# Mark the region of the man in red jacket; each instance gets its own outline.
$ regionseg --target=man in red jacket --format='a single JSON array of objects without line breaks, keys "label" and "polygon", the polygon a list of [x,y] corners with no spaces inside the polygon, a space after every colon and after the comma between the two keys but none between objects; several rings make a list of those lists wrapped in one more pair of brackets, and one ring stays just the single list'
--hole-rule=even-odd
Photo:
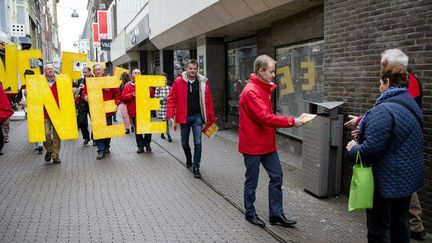
[{"label": "man in red jacket", "polygon": [[[132,120],[134,127],[136,127],[136,102],[135,83],[135,79],[137,75],[141,75],[141,71],[138,69],[133,69],[131,77],[132,79],[124,85],[122,93],[122,101],[126,104],[129,116]],[[147,152],[152,152],[151,146],[150,146],[152,134],[143,134],[145,135],[135,133],[136,141],[138,149],[136,153],[140,154],[144,152],[144,146]]]},{"label": "man in red jacket", "polygon": [[[57,133],[55,128],[52,123],[46,109],[44,109],[45,129],[46,141],[42,143],[46,150],[46,153],[44,158],[47,163],[52,159],[54,164],[58,164],[62,162],[59,157],[59,153],[61,148],[61,141]],[[54,66],[51,64],[45,64],[44,70],[45,76],[49,84],[51,91],[58,106],[59,104],[58,93],[54,71]]]},{"label": "man in red jacket", "polygon": [[[199,170],[200,166],[201,154],[202,149],[201,144],[201,135],[202,127],[214,123],[216,119],[214,112],[212,98],[208,79],[202,75],[197,73],[198,67],[198,62],[195,60],[189,60],[187,67],[187,71],[183,72],[182,75],[175,79],[170,93],[168,97],[166,118],[168,119],[170,125],[174,125],[174,116],[175,118],[175,123],[179,123],[181,128],[181,142],[186,158],[186,167],[193,167],[192,171],[195,178],[202,178]],[[194,141],[194,158],[192,163],[192,158],[191,149],[189,145],[189,137],[191,128]]]},{"label": "man in red jacket", "polygon": [[[110,144],[111,138],[103,138],[105,139],[101,139],[95,140],[98,148],[98,152],[97,159],[100,160],[104,158],[106,154],[110,154]],[[119,88],[105,88],[107,89],[103,89],[103,95],[104,101],[110,100],[114,99],[116,106],[120,105],[121,97]],[[105,76],[104,72],[104,68],[99,64],[95,64],[93,67],[93,72],[95,77],[103,77]],[[106,113],[106,121],[108,126],[112,125],[112,117],[114,113],[115,112],[109,112],[111,113]],[[88,101],[87,94],[86,90],[84,90],[82,95],[85,100]]]},{"label": "man in red jacket", "polygon": [[274,115],[272,107],[271,98],[272,91],[277,87],[273,82],[275,75],[275,67],[276,61],[266,55],[262,55],[257,57],[254,63],[254,69],[255,73],[250,75],[249,81],[240,95],[239,108],[239,152],[243,154],[246,170],[244,188],[244,200],[246,220],[253,224],[264,227],[265,223],[259,218],[254,207],[255,195],[255,191],[258,183],[259,173],[260,162],[270,176],[269,189],[270,224],[274,225],[277,224],[287,227],[293,226],[297,221],[288,219],[284,216],[282,199],[282,183],[283,173],[277,151],[275,139],[275,128],[290,127],[298,127],[304,125],[299,119],[292,117]]}]

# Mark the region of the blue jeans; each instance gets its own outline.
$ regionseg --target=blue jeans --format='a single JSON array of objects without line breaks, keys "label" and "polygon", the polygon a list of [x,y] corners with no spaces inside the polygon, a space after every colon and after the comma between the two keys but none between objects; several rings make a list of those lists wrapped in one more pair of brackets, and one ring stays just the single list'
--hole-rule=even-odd
[{"label": "blue jeans", "polygon": [[282,191],[282,185],[283,173],[277,151],[268,154],[260,155],[253,155],[243,154],[244,158],[244,162],[246,167],[246,171],[245,175],[246,179],[244,185],[244,204],[246,212],[245,211],[246,216],[252,216],[256,214],[256,211],[254,206],[255,198],[255,192],[257,187],[259,176],[259,168],[261,162],[270,177],[270,181],[268,186],[269,204],[269,216],[277,216],[283,214]]},{"label": "blue jeans", "polygon": [[[103,138],[105,139],[101,139],[95,140],[98,148],[97,152],[99,153],[103,153],[104,152],[110,148],[110,144],[111,138]],[[112,117],[110,116],[106,118],[107,126],[112,125]]]},{"label": "blue jeans", "polygon": [[201,143],[202,121],[201,113],[196,115],[188,116],[186,124],[181,124],[181,141],[182,145],[187,161],[192,161],[191,149],[189,145],[189,138],[191,127],[192,131],[194,143],[194,157],[192,166],[196,168],[200,167],[201,154],[202,148]]}]

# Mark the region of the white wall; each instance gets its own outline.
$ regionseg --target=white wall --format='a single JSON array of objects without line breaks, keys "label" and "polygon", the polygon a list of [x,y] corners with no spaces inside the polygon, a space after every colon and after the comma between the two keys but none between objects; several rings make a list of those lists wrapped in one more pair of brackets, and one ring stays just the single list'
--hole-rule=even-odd
[{"label": "white wall", "polygon": [[154,0],[149,1],[149,19],[151,32],[150,33],[150,39],[155,36],[156,36],[172,27],[206,8],[219,1],[220,0]]},{"label": "white wall", "polygon": [[125,28],[144,7],[150,1],[148,0],[117,0],[117,32],[119,33]]}]

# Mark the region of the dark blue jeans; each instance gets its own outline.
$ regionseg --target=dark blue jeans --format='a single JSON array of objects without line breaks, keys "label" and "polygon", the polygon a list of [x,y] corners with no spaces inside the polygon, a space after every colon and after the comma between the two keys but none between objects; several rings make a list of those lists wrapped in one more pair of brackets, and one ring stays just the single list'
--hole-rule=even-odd
[{"label": "dark blue jeans", "polygon": [[366,209],[368,236],[368,242],[394,242],[409,243],[410,241],[409,209],[411,196],[400,198],[382,198],[377,193],[374,194],[373,209]]},{"label": "dark blue jeans", "polygon": [[[95,140],[98,148],[97,152],[99,153],[103,153],[104,151],[109,150],[110,146],[110,144],[111,138],[103,138],[105,139],[101,139]],[[112,125],[112,117],[110,116],[106,118],[107,126]]]},{"label": "dark blue jeans", "polygon": [[181,124],[181,141],[182,145],[187,161],[192,161],[191,149],[189,145],[189,140],[190,130],[192,129],[193,138],[194,142],[194,155],[193,162],[192,166],[196,168],[200,167],[201,154],[202,148],[201,141],[202,123],[202,119],[201,114],[195,114],[197,115],[188,116],[186,124]]},{"label": "dark blue jeans", "polygon": [[[135,136],[138,149],[139,148],[143,149],[145,146],[146,148],[150,146],[152,135],[150,134],[144,134],[144,137],[142,134],[138,134],[136,133],[137,131],[135,129]],[[133,125],[136,129],[136,117],[133,117],[132,119]]]},{"label": "dark blue jeans", "polygon": [[270,177],[270,181],[268,186],[269,204],[269,216],[277,216],[283,214],[282,193],[282,185],[283,173],[277,151],[263,155],[253,155],[243,154],[246,168],[244,188],[244,204],[246,212],[245,211],[246,216],[252,216],[256,214],[254,203],[256,198],[255,193],[257,187],[259,176],[259,168],[261,162]]}]

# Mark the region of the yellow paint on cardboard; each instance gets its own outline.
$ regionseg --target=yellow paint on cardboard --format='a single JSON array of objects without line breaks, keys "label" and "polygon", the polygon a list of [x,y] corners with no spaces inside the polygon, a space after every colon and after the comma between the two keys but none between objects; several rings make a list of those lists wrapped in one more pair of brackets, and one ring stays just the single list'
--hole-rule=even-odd
[{"label": "yellow paint on cardboard", "polygon": [[151,110],[160,110],[160,98],[150,98],[150,87],[161,87],[165,86],[165,77],[160,75],[140,75],[135,77],[136,97],[136,121],[137,125],[136,129],[136,133],[140,134],[159,133],[166,133],[166,122],[151,122]]},{"label": "yellow paint on cardboard", "polygon": [[74,70],[74,66],[75,66],[77,62],[85,63],[87,60],[87,54],[81,53],[63,52],[62,55],[62,60],[61,73],[64,74],[68,74],[72,79],[74,81],[78,80],[81,76],[81,71],[79,70]]},{"label": "yellow paint on cardboard", "polygon": [[5,65],[0,58],[0,82],[2,82],[3,86],[3,87],[6,91],[6,93],[17,93],[18,91],[18,84],[17,67],[18,69],[17,62],[17,46],[15,45],[5,45]]},{"label": "yellow paint on cardboard", "polygon": [[31,50],[25,50],[17,52],[19,76],[21,81],[21,85],[26,84],[26,81],[24,76],[24,72],[27,70],[33,70],[35,75],[40,74],[41,74],[40,71],[39,67],[31,68],[30,64],[30,60],[35,59],[41,59],[42,57],[42,53],[40,49],[35,49]]}]

